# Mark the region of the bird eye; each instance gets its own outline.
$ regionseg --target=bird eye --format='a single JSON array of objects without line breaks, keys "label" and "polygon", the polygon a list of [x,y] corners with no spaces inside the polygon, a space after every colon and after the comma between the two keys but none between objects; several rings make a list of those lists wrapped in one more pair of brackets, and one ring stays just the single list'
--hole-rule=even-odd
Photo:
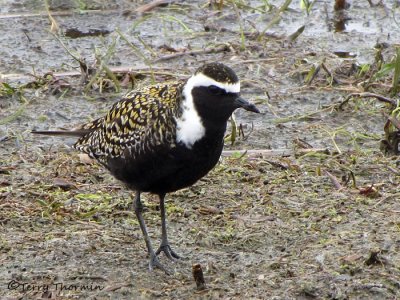
[{"label": "bird eye", "polygon": [[224,90],[214,85],[212,85],[208,87],[209,91],[214,94],[217,95],[219,95],[224,94]]}]

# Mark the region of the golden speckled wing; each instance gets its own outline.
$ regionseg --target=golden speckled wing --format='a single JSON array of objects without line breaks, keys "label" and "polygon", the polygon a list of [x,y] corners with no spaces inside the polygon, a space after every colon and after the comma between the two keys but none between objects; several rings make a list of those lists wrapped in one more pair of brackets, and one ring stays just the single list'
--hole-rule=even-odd
[{"label": "golden speckled wing", "polygon": [[182,99],[182,92],[183,82],[176,83],[159,84],[132,91],[125,95],[120,101],[116,102],[105,116],[82,126],[81,129],[91,129],[89,133],[83,136],[75,143],[74,147],[105,164],[109,158],[122,157],[129,151],[129,155],[134,158],[144,152],[151,151],[160,146],[174,147],[176,139],[176,123],[175,118],[180,116],[182,112],[180,106]]},{"label": "golden speckled wing", "polygon": [[104,121],[104,117],[102,117],[88,123],[82,125],[77,128],[79,130],[94,130],[100,127]]}]

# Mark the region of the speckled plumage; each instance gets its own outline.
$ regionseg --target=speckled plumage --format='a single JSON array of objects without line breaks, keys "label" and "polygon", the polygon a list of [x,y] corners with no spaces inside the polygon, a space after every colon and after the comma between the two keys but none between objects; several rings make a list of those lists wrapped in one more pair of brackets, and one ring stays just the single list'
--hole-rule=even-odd
[{"label": "speckled plumage", "polygon": [[92,122],[83,125],[80,129],[89,129],[88,133],[78,139],[74,146],[78,150],[88,154],[91,157],[96,159],[106,166],[109,158],[125,158],[126,154],[134,158],[161,145],[165,145],[171,148],[175,147],[176,139],[176,123],[175,118],[179,117],[182,113],[181,105],[182,99],[182,89],[184,82],[175,82],[154,85],[145,87],[130,92],[112,106],[107,115]]}]

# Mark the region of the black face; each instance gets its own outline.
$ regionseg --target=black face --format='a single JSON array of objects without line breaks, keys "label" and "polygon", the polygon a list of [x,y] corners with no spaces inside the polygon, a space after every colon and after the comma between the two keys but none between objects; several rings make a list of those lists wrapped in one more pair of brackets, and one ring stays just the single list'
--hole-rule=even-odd
[{"label": "black face", "polygon": [[[240,97],[240,93],[228,92],[230,90],[239,90],[238,86],[239,79],[233,70],[229,67],[221,63],[209,63],[201,67],[196,71],[195,76],[198,74],[203,75],[211,81],[204,80],[204,85],[195,86],[192,91],[193,100],[196,108],[203,120],[207,119],[211,120],[215,123],[222,123],[227,121],[235,109],[239,108],[243,108],[249,111],[259,113],[258,109],[252,104]],[[207,85],[213,81],[219,85]],[[222,88],[226,85],[227,89]]]},{"label": "black face", "polygon": [[243,108],[250,111],[259,113],[259,110],[255,106],[247,101],[240,97],[240,93],[231,93],[227,92],[223,89],[214,85],[207,86],[209,87],[202,86],[193,88],[192,93],[194,103],[197,110],[200,116],[204,119],[208,119],[214,122],[221,123],[226,122],[236,108]]}]

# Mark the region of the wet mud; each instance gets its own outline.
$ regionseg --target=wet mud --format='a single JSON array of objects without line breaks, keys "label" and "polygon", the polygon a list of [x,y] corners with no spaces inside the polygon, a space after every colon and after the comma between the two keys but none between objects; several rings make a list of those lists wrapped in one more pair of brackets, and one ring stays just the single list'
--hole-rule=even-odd
[{"label": "wet mud", "polygon": [[[397,102],[400,95],[392,90],[393,72],[379,73],[383,65],[392,63],[398,46],[400,10],[394,1],[373,3],[354,1],[340,9],[328,1],[316,3],[308,10],[293,1],[285,11],[281,1],[177,1],[167,5],[146,8],[143,1],[48,1],[48,7],[43,1],[4,1],[0,11],[0,237],[0,299],[318,299],[397,299],[400,295],[400,245],[399,158],[382,153],[388,116],[396,107],[364,93],[375,93]],[[208,61],[221,61],[232,67],[242,80],[242,96],[256,104],[263,114],[236,111],[236,132],[232,123],[227,132],[225,154],[215,169],[193,186],[167,196],[167,213],[171,245],[187,259],[173,263],[161,255],[161,260],[175,274],[167,275],[157,270],[149,272],[145,246],[134,213],[130,208],[131,194],[99,166],[91,163],[70,148],[74,140],[31,136],[31,129],[70,128],[100,116],[123,94],[132,88],[157,82],[187,78],[199,66]],[[161,231],[157,196],[144,195],[145,217],[153,243],[157,245]],[[207,289],[198,290],[192,275],[192,264],[201,264]],[[349,102],[339,105],[351,94]]]}]

